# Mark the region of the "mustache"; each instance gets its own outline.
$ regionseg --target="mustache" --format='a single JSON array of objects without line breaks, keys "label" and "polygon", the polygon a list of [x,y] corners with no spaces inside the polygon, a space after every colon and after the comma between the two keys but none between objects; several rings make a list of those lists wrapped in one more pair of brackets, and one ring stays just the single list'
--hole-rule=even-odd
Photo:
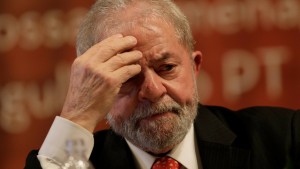
[{"label": "mustache", "polygon": [[136,108],[131,117],[131,120],[138,121],[145,118],[155,115],[160,114],[166,112],[171,112],[178,115],[182,114],[182,106],[173,100],[171,99],[167,99],[169,100],[163,101],[164,100],[154,103],[150,103],[150,102],[139,104]]}]

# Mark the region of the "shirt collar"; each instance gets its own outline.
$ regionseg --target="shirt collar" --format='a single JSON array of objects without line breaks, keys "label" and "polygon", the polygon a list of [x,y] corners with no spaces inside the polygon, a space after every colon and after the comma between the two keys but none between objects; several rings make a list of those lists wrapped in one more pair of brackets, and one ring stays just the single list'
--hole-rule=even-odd
[{"label": "shirt collar", "polygon": [[[167,155],[175,159],[187,168],[190,169],[198,169],[197,154],[199,154],[197,149],[196,146],[194,129],[193,125],[192,125],[182,142],[180,143],[171,151]],[[136,161],[136,165],[141,169],[151,169],[151,167],[156,158],[156,157],[140,149],[134,145],[126,139],[126,141],[128,144],[133,154]]]}]

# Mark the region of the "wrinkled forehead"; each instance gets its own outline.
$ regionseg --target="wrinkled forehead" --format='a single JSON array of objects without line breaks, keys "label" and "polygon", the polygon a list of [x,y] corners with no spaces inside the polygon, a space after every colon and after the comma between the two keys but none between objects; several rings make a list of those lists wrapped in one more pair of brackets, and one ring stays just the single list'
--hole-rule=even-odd
[{"label": "wrinkled forehead", "polygon": [[142,43],[143,39],[147,41],[151,39],[159,38],[163,36],[164,37],[172,39],[172,41],[176,41],[179,42],[179,38],[177,38],[175,31],[175,29],[170,24],[159,18],[153,17],[155,18],[149,18],[145,19],[141,18],[142,19],[123,21],[119,22],[113,26],[104,34],[103,35],[103,39],[112,35],[121,33],[124,36],[133,36],[137,38],[138,39],[138,43]]},{"label": "wrinkled forehead", "polygon": [[154,12],[150,5],[145,2],[140,2],[129,6],[123,10],[119,10],[111,13],[103,22],[102,26],[99,30],[101,37],[99,38],[103,39],[117,33],[125,33],[126,35],[126,32],[135,33],[137,28],[142,28],[139,30],[146,30],[150,31],[155,30],[153,31],[157,32],[159,27],[163,26],[167,26],[169,30],[174,30],[173,26],[162,14],[158,12]]}]

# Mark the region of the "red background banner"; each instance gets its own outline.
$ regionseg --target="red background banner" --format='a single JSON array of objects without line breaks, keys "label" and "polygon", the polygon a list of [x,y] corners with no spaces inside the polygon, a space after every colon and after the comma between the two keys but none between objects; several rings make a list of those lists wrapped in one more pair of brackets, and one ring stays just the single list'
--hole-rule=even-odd
[{"label": "red background banner", "polygon": [[[184,1],[176,0],[190,21],[196,41],[196,48],[202,51],[204,57],[202,71],[198,78],[199,94],[202,103],[225,106],[234,109],[242,108],[247,106],[260,105],[282,106],[293,108],[299,108],[300,82],[300,51],[299,47],[300,29],[300,0],[194,0]],[[40,147],[55,116],[59,114],[64,100],[68,83],[69,69],[71,64],[75,57],[74,41],[79,21],[93,2],[93,0],[68,0],[64,1],[52,0],[43,1],[33,0],[24,1],[12,0],[5,0],[0,2],[0,138],[1,142],[0,147],[3,152],[1,159],[0,168],[10,169],[23,168],[26,156],[29,151]],[[103,127],[102,123],[99,128]]]}]

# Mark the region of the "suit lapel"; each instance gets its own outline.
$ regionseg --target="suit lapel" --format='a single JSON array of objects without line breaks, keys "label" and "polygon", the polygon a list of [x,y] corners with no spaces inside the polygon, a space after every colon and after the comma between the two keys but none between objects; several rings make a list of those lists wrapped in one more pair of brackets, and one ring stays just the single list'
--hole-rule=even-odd
[{"label": "suit lapel", "polygon": [[203,142],[198,143],[199,150],[203,167],[205,169],[246,169],[250,166],[248,166],[249,160],[250,155],[249,150],[247,150],[226,145],[218,144],[217,143],[205,142],[201,141]]},{"label": "suit lapel", "polygon": [[200,105],[198,111],[198,115],[194,124],[195,128],[195,132],[201,160],[204,169],[221,169],[219,168],[226,169],[244,169],[248,168],[249,159],[250,155],[250,151],[244,148],[241,148],[233,144],[237,137],[219,118],[208,109]]}]

